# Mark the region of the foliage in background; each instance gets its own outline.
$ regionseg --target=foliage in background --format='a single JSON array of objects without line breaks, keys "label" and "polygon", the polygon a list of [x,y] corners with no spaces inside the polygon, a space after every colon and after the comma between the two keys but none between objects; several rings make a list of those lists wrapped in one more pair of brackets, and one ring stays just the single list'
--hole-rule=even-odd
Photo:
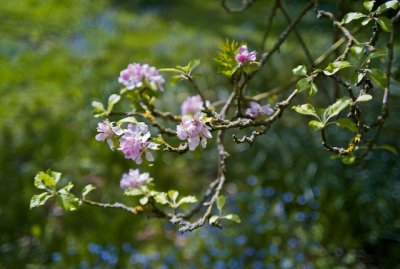
[{"label": "foliage in background", "polygon": [[[267,12],[271,7],[249,9],[245,14],[231,15],[224,13],[218,3],[199,1],[188,3],[106,1],[10,1],[1,4],[0,17],[4,22],[0,29],[5,34],[0,44],[0,90],[2,94],[0,110],[0,142],[2,146],[0,157],[1,198],[0,251],[2,265],[11,268],[26,265],[41,267],[123,267],[129,264],[149,264],[153,266],[213,266],[220,268],[264,267],[271,262],[277,267],[290,268],[297,264],[312,265],[316,268],[332,268],[336,266],[354,266],[358,263],[375,264],[389,268],[395,265],[399,256],[399,170],[400,164],[397,156],[384,151],[377,152],[356,168],[345,166],[338,160],[329,161],[321,150],[317,136],[304,127],[304,119],[292,112],[264,138],[246,152],[247,145],[234,146],[235,157],[228,163],[230,168],[227,206],[244,220],[241,225],[228,225],[221,231],[212,228],[181,237],[173,228],[154,219],[133,218],[120,212],[84,208],[73,214],[65,214],[56,206],[29,212],[29,199],[35,192],[31,183],[34,174],[45,167],[67,172],[66,178],[82,186],[90,183],[110,190],[102,193],[93,193],[100,200],[112,202],[123,198],[118,186],[121,173],[130,168],[131,163],[94,141],[95,123],[91,117],[91,100],[96,96],[106,99],[117,87],[117,74],[129,61],[146,62],[162,67],[181,65],[191,58],[213,59],[217,45],[227,37],[248,41],[252,48],[259,42],[265,21],[249,21]],[[158,174],[159,184],[166,190],[178,186],[188,192],[203,186],[206,175],[198,176],[200,171],[213,169],[212,161],[199,164],[199,156],[190,156],[190,167],[182,157],[172,161],[169,156],[160,154],[151,172]],[[250,88],[253,93],[281,85],[305,56],[296,52],[297,40],[291,36],[279,55]],[[328,22],[318,21],[310,14],[301,26],[308,44],[312,44],[318,52],[330,45],[324,33],[316,32],[316,23],[330,27]],[[399,91],[395,89],[390,107],[391,115],[385,125],[384,142],[398,148],[399,121],[397,116]],[[226,97],[226,92],[207,78],[215,67],[205,65],[201,71],[205,74],[202,84],[208,86],[207,97]],[[184,100],[188,93],[183,85],[166,93],[165,109]],[[285,26],[284,18],[279,18],[267,48]],[[336,7],[333,2],[325,5],[334,11]],[[394,67],[398,66],[399,58],[394,58]],[[321,95],[330,95],[322,90]],[[252,159],[251,163],[242,162]]]}]

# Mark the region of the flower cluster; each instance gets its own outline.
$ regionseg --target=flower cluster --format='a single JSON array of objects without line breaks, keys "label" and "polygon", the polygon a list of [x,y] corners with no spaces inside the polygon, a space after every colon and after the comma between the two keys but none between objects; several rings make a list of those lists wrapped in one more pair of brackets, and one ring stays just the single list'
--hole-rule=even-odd
[{"label": "flower cluster", "polygon": [[195,95],[197,96],[190,96],[182,103],[181,107],[181,111],[182,115],[193,114],[195,114],[199,112],[203,109],[203,101],[200,95]]},{"label": "flower cluster", "polygon": [[159,74],[156,68],[148,65],[149,64],[143,64],[133,63],[128,65],[128,67],[120,72],[120,76],[119,77],[118,82],[126,86],[126,88],[130,90],[141,87],[147,83],[150,87],[158,89],[162,91],[163,89],[162,85],[165,81],[163,77]]},{"label": "flower cluster", "polygon": [[101,123],[98,123],[97,131],[98,133],[95,138],[98,141],[106,141],[112,150],[114,146],[113,142],[113,138],[117,135],[121,135],[124,133],[123,132],[119,126],[113,126],[114,123],[109,121],[110,120],[106,119]]},{"label": "flower cluster", "polygon": [[138,169],[130,169],[128,173],[124,173],[120,182],[120,187],[123,189],[135,189],[139,188],[144,185],[148,184],[151,180],[150,176],[149,178],[149,173],[142,173],[141,175]]},{"label": "flower cluster", "polygon": [[239,65],[239,66],[243,66],[245,64],[250,62],[254,62],[256,59],[256,55],[257,53],[258,52],[254,51],[249,52],[247,47],[248,46],[244,45],[239,48],[239,53],[237,53],[235,58]]},{"label": "flower cluster", "polygon": [[263,106],[262,106],[256,102],[251,102],[250,105],[250,107],[246,109],[245,113],[252,118],[264,117],[273,113],[273,111],[268,104]]},{"label": "flower cluster", "polygon": [[207,144],[207,138],[213,138],[209,130],[210,129],[205,123],[202,118],[202,113],[198,112],[194,116],[190,116],[186,115],[182,117],[182,123],[177,126],[177,134],[179,139],[184,140],[188,139],[188,146],[191,151],[195,150],[200,143],[204,149]]},{"label": "flower cluster", "polygon": [[157,144],[153,142],[147,142],[151,135],[149,131],[147,126],[143,123],[137,123],[135,124],[129,124],[123,135],[120,140],[120,149],[124,154],[125,158],[134,160],[139,165],[142,161],[142,153],[145,153],[146,160],[151,161],[155,160],[153,156],[149,149],[153,149],[153,150],[157,148]]}]

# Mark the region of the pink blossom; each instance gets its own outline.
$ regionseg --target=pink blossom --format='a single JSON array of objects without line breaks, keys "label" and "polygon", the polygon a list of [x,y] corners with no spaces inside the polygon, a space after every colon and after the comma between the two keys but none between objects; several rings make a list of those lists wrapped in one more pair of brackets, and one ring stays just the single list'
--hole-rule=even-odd
[{"label": "pink blossom", "polygon": [[162,91],[163,91],[162,85],[165,81],[163,77],[159,74],[156,68],[148,65],[149,64],[143,64],[133,63],[129,64],[127,68],[121,71],[118,80],[118,82],[126,86],[126,88],[130,90],[142,87],[146,83],[150,84],[150,86],[157,88]]},{"label": "pink blossom", "polygon": [[142,173],[141,175],[138,169],[130,169],[128,173],[124,173],[121,179],[120,183],[120,187],[123,189],[135,189],[139,188],[144,185],[148,184],[151,180],[151,178],[149,178],[149,173]]},{"label": "pink blossom", "polygon": [[203,103],[202,99],[200,95],[195,95],[197,96],[190,96],[182,103],[181,107],[181,111],[182,115],[191,114],[195,114],[201,111],[203,107]]},{"label": "pink blossom", "polygon": [[153,149],[153,150],[157,148],[157,144],[153,142],[147,142],[151,135],[149,131],[147,126],[143,123],[138,123],[136,124],[129,124],[127,129],[124,133],[120,140],[120,149],[124,154],[125,158],[134,160],[139,165],[142,161],[142,153],[145,153],[146,160],[150,161],[154,161],[154,158],[152,154],[148,149]]},{"label": "pink blossom", "polygon": [[191,151],[195,150],[200,143],[204,149],[207,144],[207,138],[213,138],[209,130],[210,129],[201,118],[203,114],[199,112],[193,116],[186,115],[182,117],[182,123],[177,126],[177,135],[180,140],[188,140],[188,146]]},{"label": "pink blossom", "polygon": [[257,52],[255,50],[250,52],[249,53],[248,49],[246,45],[244,45],[239,48],[239,53],[236,54],[236,60],[239,64],[239,66],[241,66],[249,62],[253,62],[256,60],[256,56]]},{"label": "pink blossom", "polygon": [[262,106],[256,102],[251,102],[250,105],[250,107],[246,109],[245,113],[249,116],[253,118],[255,118],[269,115],[273,113],[273,111],[268,104],[263,106]]},{"label": "pink blossom", "polygon": [[107,118],[102,123],[98,123],[97,132],[99,133],[94,138],[98,141],[106,141],[111,149],[113,149],[113,138],[117,135],[122,135],[123,132],[119,126],[113,126],[114,122],[110,122]]}]

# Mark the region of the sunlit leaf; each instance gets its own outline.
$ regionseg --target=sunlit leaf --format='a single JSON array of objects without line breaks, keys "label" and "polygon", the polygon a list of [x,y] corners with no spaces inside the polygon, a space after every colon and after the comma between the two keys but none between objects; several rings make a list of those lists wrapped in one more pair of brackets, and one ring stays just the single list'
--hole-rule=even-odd
[{"label": "sunlit leaf", "polygon": [[356,102],[365,102],[371,100],[372,100],[372,96],[368,94],[363,94],[359,96],[356,100]]},{"label": "sunlit leaf", "polygon": [[371,1],[365,1],[363,4],[364,8],[368,11],[371,12],[374,5],[375,4],[375,0]]},{"label": "sunlit leaf", "polygon": [[379,6],[376,10],[376,14],[379,15],[387,10],[391,8],[392,9],[396,9],[400,7],[400,2],[397,0],[390,0],[392,1],[387,1],[387,2]]},{"label": "sunlit leaf", "polygon": [[85,198],[89,193],[95,189],[97,188],[91,184],[89,184],[85,186],[82,191],[82,198]]},{"label": "sunlit leaf", "polygon": [[307,76],[307,69],[305,65],[300,65],[298,66],[292,70],[293,74],[297,76]]},{"label": "sunlit leaf", "polygon": [[220,212],[221,212],[224,206],[226,201],[226,197],[222,195],[220,195],[219,197],[218,195],[217,202],[217,207]]},{"label": "sunlit leaf", "polygon": [[297,112],[301,114],[315,116],[313,117],[319,118],[315,109],[311,104],[302,104],[304,105],[293,106],[292,109],[293,109]]},{"label": "sunlit leaf", "polygon": [[331,63],[323,70],[324,74],[329,76],[334,74],[340,70],[349,67],[353,65],[349,62],[345,61],[337,61],[332,63]]},{"label": "sunlit leaf", "polygon": [[30,202],[30,209],[41,206],[45,204],[47,200],[53,196],[53,194],[46,192],[44,192],[38,195],[34,195],[31,199]]},{"label": "sunlit leaf", "polygon": [[213,225],[213,224],[217,223],[220,219],[220,216],[214,215],[210,217],[209,220],[209,224]]},{"label": "sunlit leaf", "polygon": [[313,129],[311,130],[315,131],[319,130],[325,127],[325,124],[322,122],[315,120],[313,120],[308,123],[308,125]]},{"label": "sunlit leaf", "polygon": [[331,118],[335,116],[336,116],[351,103],[351,99],[347,97],[343,97],[343,98],[338,99],[335,103],[331,105],[327,108],[326,109],[324,115],[325,113],[325,120],[327,121]]},{"label": "sunlit leaf", "polygon": [[367,17],[367,15],[357,12],[353,12],[346,14],[342,20],[342,23],[345,24],[349,23],[354,20],[357,20],[358,19]]},{"label": "sunlit leaf", "polygon": [[222,218],[227,219],[233,221],[237,223],[241,223],[241,220],[239,216],[235,214],[230,214],[225,216]]}]

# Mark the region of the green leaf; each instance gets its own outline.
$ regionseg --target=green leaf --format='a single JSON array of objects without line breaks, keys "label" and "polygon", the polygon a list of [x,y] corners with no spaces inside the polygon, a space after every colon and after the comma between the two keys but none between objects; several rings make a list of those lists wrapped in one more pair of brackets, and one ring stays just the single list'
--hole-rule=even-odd
[{"label": "green leaf", "polygon": [[230,41],[227,39],[224,43],[219,46],[219,52],[217,56],[215,57],[215,61],[218,65],[218,71],[224,75],[228,77],[231,77],[235,72],[238,68],[238,66],[237,62],[235,58],[237,52],[240,46],[238,42],[233,40],[234,41]]},{"label": "green leaf", "polygon": [[371,12],[374,5],[375,4],[375,0],[371,1],[365,1],[363,4],[364,8],[368,11]]},{"label": "green leaf", "polygon": [[115,104],[118,103],[121,98],[121,96],[117,94],[112,94],[111,96],[110,94],[108,101],[108,106],[107,111],[109,114],[112,110]]},{"label": "green leaf", "polygon": [[372,96],[368,94],[363,94],[359,96],[356,100],[356,102],[364,102],[368,101],[372,99]]},{"label": "green leaf", "polygon": [[310,104],[307,104],[309,103],[301,105],[291,107],[298,113],[305,115],[310,115],[315,117],[319,119],[319,118],[314,107]]},{"label": "green leaf", "polygon": [[368,18],[364,20],[361,22],[362,25],[365,26],[373,19],[369,18]]},{"label": "green leaf", "polygon": [[352,22],[350,21],[356,20],[358,19],[367,17],[367,15],[357,12],[353,12],[346,14],[342,20],[342,24],[346,24]]},{"label": "green leaf", "polygon": [[299,80],[296,85],[296,89],[300,92],[307,91],[310,85],[309,86],[310,81],[306,78],[303,78]]},{"label": "green leaf", "polygon": [[148,197],[142,197],[139,201],[140,204],[142,205],[146,205],[147,204],[149,200]]},{"label": "green leaf", "polygon": [[390,8],[392,9],[396,9],[400,7],[400,2],[397,0],[391,0],[393,1],[389,1],[379,6],[376,10],[376,14],[378,15],[384,12],[388,9]]},{"label": "green leaf", "polygon": [[124,123],[138,123],[138,122],[135,117],[131,116],[127,117],[126,117],[122,119],[117,122],[117,125],[120,125]]},{"label": "green leaf", "polygon": [[209,224],[211,225],[215,224],[220,220],[220,216],[214,215],[210,217],[209,220]]},{"label": "green leaf", "polygon": [[396,155],[398,155],[398,152],[396,148],[390,145],[386,144],[382,145],[376,147],[382,149],[383,149],[388,151]]},{"label": "green leaf", "polygon": [[47,200],[53,196],[53,194],[46,192],[44,192],[38,195],[34,195],[31,199],[30,202],[30,209],[41,206],[45,204]]},{"label": "green leaf", "polygon": [[353,164],[356,159],[357,158],[353,155],[346,155],[348,156],[343,156],[342,158],[342,162],[345,164]]},{"label": "green leaf", "polygon": [[224,206],[226,201],[226,197],[222,195],[220,195],[219,197],[218,195],[217,202],[217,207],[220,212],[222,212],[222,210]]},{"label": "green leaf", "polygon": [[230,214],[225,216],[222,218],[227,219],[233,221],[237,223],[241,223],[241,220],[239,216],[235,214]]},{"label": "green leaf", "polygon": [[329,64],[323,71],[325,75],[329,76],[334,74],[340,70],[349,67],[353,65],[349,62],[345,61],[337,61],[333,63],[329,63]]},{"label": "green leaf", "polygon": [[97,188],[91,184],[89,184],[85,186],[82,191],[82,198],[85,199],[85,198],[89,193],[95,189]]},{"label": "green leaf", "polygon": [[317,131],[325,127],[325,124],[323,122],[315,120],[312,120],[307,124],[311,127],[313,131]]},{"label": "green leaf", "polygon": [[171,68],[161,68],[163,69],[158,69],[159,72],[169,72],[180,73],[184,73],[181,69]]},{"label": "green leaf", "polygon": [[374,52],[369,55],[368,54],[368,59],[371,59],[379,57],[383,57],[388,55],[386,50],[378,50]]},{"label": "green leaf", "polygon": [[381,26],[382,30],[386,31],[387,32],[391,32],[393,29],[393,24],[391,20],[386,17],[382,16],[381,17],[375,18],[376,22]]},{"label": "green leaf", "polygon": [[181,198],[177,204],[177,207],[183,204],[188,203],[195,203],[197,202],[197,198],[194,196],[186,196],[182,198]]},{"label": "green leaf", "polygon": [[67,192],[61,192],[59,196],[61,200],[61,204],[65,211],[75,211],[79,206],[79,199],[75,197],[76,196],[72,194]]},{"label": "green leaf", "polygon": [[102,103],[97,101],[93,101],[91,104],[94,109],[93,113],[97,114],[102,113],[106,112],[105,111],[105,109]]},{"label": "green leaf", "polygon": [[247,74],[251,73],[259,69],[260,64],[257,62],[251,62],[249,63],[248,63],[242,66],[244,72]]},{"label": "green leaf", "polygon": [[347,97],[346,97],[338,99],[334,104],[330,105],[332,106],[327,107],[324,114],[325,122],[326,122],[331,118],[335,116],[336,116],[351,103],[351,99]]},{"label": "green leaf", "polygon": [[381,88],[385,88],[387,85],[387,78],[386,73],[385,73],[379,69],[373,68],[371,69],[369,69],[368,72],[370,76]]},{"label": "green leaf", "polygon": [[178,199],[179,193],[179,192],[175,190],[169,190],[168,193],[168,195],[171,201],[173,201],[175,204],[177,197]]},{"label": "green leaf", "polygon": [[61,204],[65,211],[72,211],[76,210],[79,206],[80,200],[71,193],[70,192],[70,191],[73,187],[73,185],[70,181],[69,183],[59,190],[58,191],[57,193],[61,201]]},{"label": "green leaf", "polygon": [[61,173],[49,170],[45,172],[42,171],[37,174],[34,179],[34,186],[39,189],[54,189],[62,174]]},{"label": "green leaf", "polygon": [[136,188],[134,189],[129,189],[125,190],[124,195],[131,196],[139,196],[144,194],[143,190]]},{"label": "green leaf", "polygon": [[293,75],[300,76],[307,76],[307,69],[305,65],[300,65],[298,66],[292,70],[293,74]]},{"label": "green leaf", "polygon": [[355,123],[348,118],[343,118],[336,120],[336,122],[335,122],[338,126],[346,128],[350,130],[351,132],[355,132],[357,129],[357,127]]},{"label": "green leaf", "polygon": [[169,203],[169,201],[167,197],[167,194],[165,192],[161,192],[154,196],[154,198],[156,202],[161,204],[165,204]]},{"label": "green leaf", "polygon": [[308,87],[307,92],[308,96],[312,97],[313,96],[318,92],[318,88],[315,83],[311,82],[309,85],[309,89]]}]

